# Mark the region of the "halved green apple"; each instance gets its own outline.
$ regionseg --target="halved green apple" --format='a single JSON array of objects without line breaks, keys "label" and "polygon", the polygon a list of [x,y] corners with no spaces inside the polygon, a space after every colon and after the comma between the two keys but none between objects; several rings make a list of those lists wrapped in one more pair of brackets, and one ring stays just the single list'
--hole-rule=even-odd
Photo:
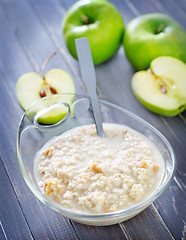
[{"label": "halved green apple", "polygon": [[166,116],[174,116],[180,113],[186,109],[186,65],[181,61],[175,58],[166,56],[162,56],[155,59],[151,62],[150,68],[146,71],[140,71],[134,74],[131,83],[132,89],[135,95],[143,105],[153,112]]},{"label": "halved green apple", "polygon": [[[66,71],[59,69],[53,69],[48,72],[45,77],[44,72],[46,65],[50,59],[55,53],[48,57],[43,65],[42,72],[42,77],[37,73],[33,72],[27,73],[21,76],[18,80],[16,86],[16,95],[19,103],[21,107],[25,110],[29,108],[33,103],[42,98],[47,96],[56,95],[59,93],[71,93],[72,95],[60,96],[59,98],[60,102],[67,102],[70,106],[71,102],[72,104],[73,94],[75,94],[75,86],[73,81],[70,75]],[[66,114],[67,110],[65,107],[60,107],[51,110],[37,120],[44,124],[54,124],[61,120]],[[41,105],[39,102],[38,106],[32,107],[32,114],[29,110],[27,114],[30,118],[32,116],[42,109],[43,109],[50,105],[50,102],[43,101]],[[48,98],[51,99],[53,98]]]}]

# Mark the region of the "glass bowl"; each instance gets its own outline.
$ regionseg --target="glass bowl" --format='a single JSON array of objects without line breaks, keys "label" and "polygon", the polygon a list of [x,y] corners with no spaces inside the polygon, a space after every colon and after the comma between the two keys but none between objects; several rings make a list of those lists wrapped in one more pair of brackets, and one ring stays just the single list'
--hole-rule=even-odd
[{"label": "glass bowl", "polygon": [[[77,222],[89,225],[97,225],[99,226],[115,224],[126,220],[138,214],[154,201],[159,195],[163,193],[170,183],[175,173],[175,156],[172,147],[165,137],[157,130],[152,126],[140,118],[128,111],[118,106],[104,100],[99,99],[101,113],[102,119],[104,123],[113,123],[125,125],[143,134],[153,142],[159,150],[163,157],[164,161],[164,172],[161,182],[153,193],[143,201],[136,205],[126,209],[114,212],[99,214],[87,214],[71,211],[60,206],[43,195],[36,182],[34,175],[34,156],[49,139],[75,127],[85,125],[94,124],[94,120],[91,108],[89,97],[79,95],[65,94],[56,94],[42,99],[32,105],[24,114],[20,122],[17,135],[17,157],[19,166],[24,179],[28,186],[36,197],[44,204],[68,218]],[[40,118],[49,111],[54,111],[51,109],[59,109],[62,113],[62,120],[57,123],[50,119],[47,120],[47,115],[45,118],[45,126],[39,123]],[[53,121],[53,124],[46,125],[47,122]]]}]

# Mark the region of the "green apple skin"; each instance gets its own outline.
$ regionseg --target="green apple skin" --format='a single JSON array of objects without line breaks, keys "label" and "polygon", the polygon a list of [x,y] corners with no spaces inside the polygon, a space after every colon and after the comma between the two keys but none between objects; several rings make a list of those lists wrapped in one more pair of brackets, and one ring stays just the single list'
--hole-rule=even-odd
[{"label": "green apple skin", "polygon": [[148,103],[138,96],[138,94],[133,91],[138,100],[148,109],[153,112],[157,114],[162,115],[168,117],[173,117],[181,113],[186,109],[186,105],[181,107],[178,109],[172,110],[170,111],[166,109],[158,107],[152,104]]},{"label": "green apple skin", "polygon": [[136,70],[143,70],[147,69],[150,65],[151,61],[159,56],[171,56],[179,59],[186,63],[186,33],[178,23],[166,15],[157,13],[153,13],[140,16],[131,21],[127,26],[123,40],[124,50],[125,48],[125,53],[129,61]]},{"label": "green apple skin", "polygon": [[144,106],[149,110],[154,113],[168,117],[173,117],[181,113],[186,110],[186,105],[180,107],[180,108],[168,110],[162,107],[157,106],[153,104],[149,103],[146,101],[141,97],[140,98],[138,91],[137,93],[133,87],[133,92],[136,97],[141,103]]},{"label": "green apple skin", "polygon": [[[94,64],[97,65],[102,63],[112,57],[116,53],[119,48],[122,41],[124,30],[124,23],[122,18],[120,14],[116,8],[110,3],[104,0],[82,0],[75,3],[68,11],[63,21],[63,33],[67,48],[72,56],[77,59],[77,55],[75,45],[75,38],[87,37],[88,38]],[[83,17],[87,19],[87,23],[83,22]]]}]

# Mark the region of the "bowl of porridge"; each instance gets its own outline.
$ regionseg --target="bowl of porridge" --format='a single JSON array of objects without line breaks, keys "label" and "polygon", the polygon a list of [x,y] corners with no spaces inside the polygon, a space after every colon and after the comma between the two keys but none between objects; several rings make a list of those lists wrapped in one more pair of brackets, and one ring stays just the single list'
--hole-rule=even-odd
[{"label": "bowl of porridge", "polygon": [[[20,169],[24,179],[33,193],[40,201],[69,219],[85,224],[101,226],[115,224],[126,220],[138,214],[153,202],[168,187],[175,173],[175,157],[173,149],[165,137],[157,130],[152,126],[140,118],[128,111],[112,103],[99,99],[100,108],[104,132],[104,137],[99,137],[97,134],[89,97],[79,95],[63,94],[56,94],[42,99],[31,106],[25,113],[20,122],[17,137],[17,156]],[[48,119],[48,111],[58,112],[62,112],[62,117],[57,123],[49,124],[38,120]]]}]

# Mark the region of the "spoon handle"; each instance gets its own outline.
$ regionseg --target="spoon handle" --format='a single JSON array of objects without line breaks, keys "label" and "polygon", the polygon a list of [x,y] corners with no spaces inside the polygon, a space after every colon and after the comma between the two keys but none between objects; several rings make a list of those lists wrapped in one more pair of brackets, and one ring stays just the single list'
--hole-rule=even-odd
[{"label": "spoon handle", "polygon": [[88,40],[86,37],[82,37],[84,38],[79,38],[75,40],[77,54],[79,62],[82,79],[84,82],[88,91],[93,112],[94,119],[98,136],[103,137],[104,135],[100,110],[96,90],[96,77],[93,62],[90,48]]}]

